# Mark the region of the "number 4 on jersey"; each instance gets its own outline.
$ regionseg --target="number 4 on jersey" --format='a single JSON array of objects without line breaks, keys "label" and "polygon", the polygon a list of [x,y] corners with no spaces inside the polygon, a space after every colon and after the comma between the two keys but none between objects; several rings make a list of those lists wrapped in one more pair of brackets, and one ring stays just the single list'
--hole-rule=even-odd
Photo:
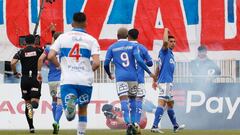
[{"label": "number 4 on jersey", "polygon": [[78,61],[81,55],[80,54],[80,46],[77,42],[70,51],[69,56],[70,57],[75,57],[76,59],[76,61]]}]

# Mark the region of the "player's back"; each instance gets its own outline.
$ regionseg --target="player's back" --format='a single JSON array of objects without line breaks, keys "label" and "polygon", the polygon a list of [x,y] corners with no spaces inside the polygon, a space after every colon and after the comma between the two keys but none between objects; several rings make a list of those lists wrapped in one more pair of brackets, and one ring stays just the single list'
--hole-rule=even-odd
[{"label": "player's back", "polygon": [[121,40],[117,42],[110,47],[110,51],[112,51],[113,62],[115,65],[115,71],[116,81],[137,81],[137,75],[136,64],[134,56],[134,49],[136,49],[137,45],[128,41],[122,40]]},{"label": "player's back", "polygon": [[60,35],[58,39],[55,41],[53,45],[58,44],[56,45],[60,45],[59,50],[60,54],[61,70],[61,84],[72,84],[90,86],[92,85],[94,76],[90,60],[91,55],[96,52],[99,51],[99,46],[96,39],[95,39],[91,36],[81,29],[73,29],[72,31],[64,33],[65,34]]},{"label": "player's back", "polygon": [[[147,63],[147,62],[152,61],[152,59],[148,52],[147,48],[141,44],[137,43],[135,44],[137,44],[139,49],[139,53],[142,59]],[[137,68],[138,78],[138,83],[142,83],[146,82],[144,80],[145,72],[143,68],[138,64]]]},{"label": "player's back", "polygon": [[43,52],[42,49],[35,47],[31,46],[27,46],[27,47],[19,51],[17,55],[19,55],[16,57],[20,57],[18,59],[20,60],[22,68],[22,74],[25,75],[29,76],[29,74],[36,76],[37,74],[37,63],[38,59],[42,53]]}]

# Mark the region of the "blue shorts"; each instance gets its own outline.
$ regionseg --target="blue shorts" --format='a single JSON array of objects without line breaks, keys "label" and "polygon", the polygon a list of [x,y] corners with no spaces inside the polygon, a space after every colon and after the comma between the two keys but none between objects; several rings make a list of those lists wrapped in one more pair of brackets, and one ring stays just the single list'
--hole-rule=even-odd
[{"label": "blue shorts", "polygon": [[69,95],[73,95],[77,97],[76,103],[74,103],[80,105],[78,106],[83,106],[88,104],[90,102],[92,93],[92,86],[75,85],[67,84],[65,85],[61,85],[60,90],[61,90],[61,94],[62,102],[64,109],[66,109],[67,103],[67,102],[69,99]]}]

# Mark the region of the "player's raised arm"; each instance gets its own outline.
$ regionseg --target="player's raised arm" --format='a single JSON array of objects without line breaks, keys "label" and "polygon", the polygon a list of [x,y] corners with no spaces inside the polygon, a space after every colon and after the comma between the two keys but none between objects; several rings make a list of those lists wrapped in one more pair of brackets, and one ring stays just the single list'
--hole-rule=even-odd
[{"label": "player's raised arm", "polygon": [[164,28],[163,40],[163,44],[162,49],[164,50],[168,49],[168,41],[169,29],[168,28]]}]

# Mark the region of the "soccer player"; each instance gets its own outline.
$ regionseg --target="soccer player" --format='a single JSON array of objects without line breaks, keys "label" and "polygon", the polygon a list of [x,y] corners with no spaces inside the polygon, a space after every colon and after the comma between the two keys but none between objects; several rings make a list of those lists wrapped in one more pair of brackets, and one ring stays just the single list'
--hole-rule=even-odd
[{"label": "soccer player", "polygon": [[[127,127],[127,126],[124,121],[121,109],[110,104],[105,104],[102,108],[102,110],[104,114],[106,117],[106,125],[111,129],[126,129]],[[146,127],[147,123],[146,111],[145,113],[144,111],[142,116],[141,114],[141,119],[139,123],[138,123],[140,128],[143,129]]]},{"label": "soccer player", "polygon": [[[53,127],[53,134],[58,134],[59,130],[59,121],[62,115],[62,106],[60,94],[60,80],[61,70],[57,69],[53,63],[51,62],[49,62],[48,65],[49,69],[48,78],[48,82],[49,86],[50,94],[52,98],[52,111],[54,120]],[[37,79],[38,81],[42,81],[41,69],[44,61],[47,57],[51,47],[47,46],[42,54],[38,60],[38,72]],[[53,42],[56,40],[61,33],[59,32],[57,32],[53,34]]]},{"label": "soccer player", "polygon": [[156,90],[157,86],[159,88],[158,105],[157,109],[156,109],[154,121],[153,125],[151,129],[152,132],[160,133],[164,133],[158,128],[158,125],[164,112],[164,109],[166,106],[168,115],[172,123],[173,127],[173,131],[176,132],[184,128],[184,125],[179,126],[176,120],[176,118],[175,113],[173,109],[174,103],[172,94],[174,67],[175,69],[175,63],[174,56],[172,50],[174,49],[176,42],[174,36],[169,35],[169,31],[168,28],[165,28],[164,31],[163,41],[163,45],[159,53],[158,60],[158,65],[155,71],[155,74],[158,75],[158,80],[154,80],[153,84],[153,88]]},{"label": "soccer player", "polygon": [[[34,133],[35,132],[33,124],[33,109],[37,109],[39,104],[39,100],[41,95],[41,84],[37,79],[37,63],[38,59],[42,53],[43,51],[42,49],[38,48],[34,45],[35,41],[35,37],[32,35],[30,35],[26,37],[26,48],[25,48],[21,50],[16,53],[11,61],[11,65],[14,75],[18,78],[22,77],[21,78],[21,87],[22,97],[25,101],[25,113],[29,127],[30,131],[30,133]],[[16,71],[16,65],[18,61],[19,59],[22,67],[22,75]]]},{"label": "soccer player", "polygon": [[[141,113],[142,111],[142,106],[143,98],[144,98],[146,93],[144,85],[144,69],[139,65],[137,66],[138,84],[138,88],[136,98],[136,100],[132,98],[130,102],[131,103],[136,106],[136,110],[132,110],[130,111],[131,115],[135,115],[135,122],[138,124],[135,124],[136,128],[139,128],[139,126],[136,126],[140,124]],[[136,29],[132,29],[128,31],[128,41],[132,42],[138,45],[140,55],[142,59],[143,59],[147,66],[151,67],[153,64],[151,56],[149,54],[147,49],[143,45],[138,43],[137,41],[139,33],[140,32]],[[140,130],[141,129],[137,130],[140,131]]]},{"label": "soccer player", "polygon": [[[113,62],[115,66],[115,71],[117,90],[121,105],[121,109],[123,113],[124,120],[128,128],[127,129],[127,135],[137,134],[134,126],[135,122],[135,118],[134,120],[135,115],[131,115],[131,122],[129,116],[129,108],[130,107],[131,110],[136,110],[136,107],[133,102],[135,97],[136,99],[138,85],[137,80],[137,70],[135,60],[136,60],[139,65],[153,78],[155,77],[147,67],[141,57],[139,53],[138,45],[134,43],[127,41],[128,31],[126,28],[120,28],[117,33],[117,35],[118,41],[110,46],[107,51],[104,64],[104,68],[110,79],[114,79],[113,75],[111,73],[109,68],[110,62],[113,58]],[[128,108],[129,103],[131,105],[129,106]]]},{"label": "soccer player", "polygon": [[[78,122],[77,135],[84,135],[86,131],[87,121],[87,106],[91,99],[92,91],[92,85],[94,77],[94,71],[99,67],[100,63],[99,54],[100,56],[100,48],[97,40],[90,35],[86,33],[85,29],[87,24],[87,19],[85,14],[81,12],[78,12],[73,14],[73,21],[72,25],[73,29],[70,31],[60,35],[51,47],[48,55],[48,59],[54,63],[57,68],[61,68],[61,81],[60,85],[61,95],[62,102],[66,117],[68,121],[72,121],[75,117],[76,111],[76,105],[78,105]],[[58,53],[60,56],[60,64],[56,57]],[[89,60],[92,56],[92,62]]]}]

